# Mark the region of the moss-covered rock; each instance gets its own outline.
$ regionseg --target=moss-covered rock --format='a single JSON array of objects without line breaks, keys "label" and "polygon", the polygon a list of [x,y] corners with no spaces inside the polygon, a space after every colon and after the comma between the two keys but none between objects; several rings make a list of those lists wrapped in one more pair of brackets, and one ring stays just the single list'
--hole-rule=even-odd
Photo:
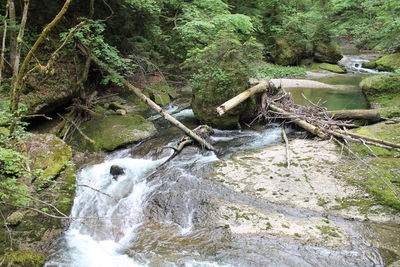
[{"label": "moss-covered rock", "polygon": [[[393,143],[400,143],[400,124],[387,124],[384,122],[372,125],[358,128],[353,131],[359,134]],[[400,153],[393,150],[389,150],[384,148],[373,146],[369,146],[374,152],[375,155],[380,156],[400,156]],[[370,151],[365,145],[354,144],[353,147],[354,151],[358,152],[364,155],[370,155]]]},{"label": "moss-covered rock", "polygon": [[315,60],[320,62],[336,64],[337,62],[343,58],[343,56],[340,51],[339,45],[335,42],[333,41],[327,42],[319,41],[314,44],[314,58]]},{"label": "moss-covered rock", "polygon": [[392,72],[398,69],[400,69],[400,53],[396,53],[392,54],[386,55],[375,61],[363,63],[363,67],[367,68],[376,69],[380,71],[387,71]]},{"label": "moss-covered rock", "polygon": [[338,73],[346,73],[346,70],[338,65],[326,63],[317,64],[319,65],[317,66],[321,69],[327,70],[331,72]]},{"label": "moss-covered rock", "polygon": [[250,67],[254,60],[262,57],[261,52],[261,45],[254,40],[250,40],[243,43],[234,36],[228,35],[222,37],[192,56],[186,63],[188,67],[196,70],[191,77],[191,85],[193,89],[192,106],[193,111],[197,119],[213,127],[222,129],[237,128],[239,121],[248,119],[245,113],[251,112],[254,115],[255,108],[253,100],[249,100],[243,103],[222,116],[218,116],[216,109],[218,106],[250,87],[249,81],[251,71]]},{"label": "moss-covered rock", "polygon": [[400,115],[400,75],[394,74],[381,74],[379,75],[370,76],[362,80],[360,86],[368,101],[375,107],[382,108],[381,113],[386,114],[383,116],[390,117],[394,117]]},{"label": "moss-covered rock", "polygon": [[305,57],[306,51],[306,47],[303,45],[295,42],[295,41],[283,39],[278,39],[275,44],[275,48],[272,55],[275,63],[279,65],[289,66],[290,65],[298,65],[303,58]]},{"label": "moss-covered rock", "polygon": [[112,116],[101,117],[97,117],[82,124],[81,130],[96,143],[94,145],[87,142],[82,136],[77,133],[74,136],[72,144],[78,148],[76,149],[83,150],[95,151],[102,150],[111,151],[119,147],[125,146],[129,144],[135,143],[152,136],[157,133],[155,126],[150,122],[146,120],[140,115],[132,115],[124,116],[110,115]]},{"label": "moss-covered rock", "polygon": [[71,148],[63,141],[54,135],[50,134],[40,134],[31,136],[26,139],[27,148],[27,152],[31,161],[31,167],[36,170],[42,170],[41,174],[34,182],[36,186],[43,187],[48,185],[48,181],[53,179],[65,168],[67,163],[72,159],[72,152]]},{"label": "moss-covered rock", "polygon": [[41,170],[42,172],[40,176],[34,182],[36,186],[42,187],[47,185],[48,181],[54,179],[65,167],[67,163],[71,160],[72,156],[72,152],[71,147],[67,145],[64,141],[54,135],[50,134],[40,134],[31,136],[26,139],[27,148],[27,152],[31,161],[31,167],[36,170]]},{"label": "moss-covered rock", "polygon": [[45,255],[29,250],[25,250],[27,251],[23,251],[9,252],[0,258],[0,262],[2,263],[2,266],[25,267],[41,267],[45,264],[46,260],[46,259]]},{"label": "moss-covered rock", "polygon": [[154,99],[155,103],[162,106],[166,105],[171,102],[170,96],[169,96],[167,92],[157,91],[159,92],[154,92]]}]

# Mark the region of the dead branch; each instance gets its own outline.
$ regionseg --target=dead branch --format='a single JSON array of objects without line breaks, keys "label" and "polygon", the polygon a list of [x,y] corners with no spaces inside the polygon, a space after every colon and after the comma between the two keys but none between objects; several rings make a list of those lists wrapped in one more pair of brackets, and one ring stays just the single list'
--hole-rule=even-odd
[{"label": "dead branch", "polygon": [[285,129],[284,125],[282,128],[282,136],[285,142],[286,148],[286,156],[287,164],[287,168],[290,168],[290,157],[289,144]]},{"label": "dead branch", "polygon": [[378,121],[382,120],[382,118],[379,112],[379,111],[371,109],[372,110],[341,110],[327,111],[327,114],[332,115],[330,116],[334,119],[346,119],[359,120]]}]

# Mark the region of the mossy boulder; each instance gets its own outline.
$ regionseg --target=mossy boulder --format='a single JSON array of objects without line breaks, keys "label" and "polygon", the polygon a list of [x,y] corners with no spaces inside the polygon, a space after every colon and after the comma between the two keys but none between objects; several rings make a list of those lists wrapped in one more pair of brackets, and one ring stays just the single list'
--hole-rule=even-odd
[{"label": "mossy boulder", "polygon": [[378,75],[370,76],[366,78],[361,81],[360,86],[364,94],[369,102],[375,107],[382,108],[386,108],[381,112],[386,113],[391,117],[396,116],[396,113],[400,115],[400,75],[394,74],[380,74]]},{"label": "mossy boulder", "polygon": [[0,257],[0,261],[2,264],[2,266],[25,267],[41,267],[45,264],[46,260],[46,259],[45,255],[30,250],[26,250],[24,251],[9,252]]},{"label": "mossy boulder", "polygon": [[317,61],[325,63],[330,63],[335,64],[343,58],[343,56],[340,51],[339,45],[336,42],[332,41],[328,42],[319,41],[314,44],[314,59]]},{"label": "mossy boulder", "polygon": [[194,53],[193,56],[186,61],[186,66],[195,70],[191,77],[191,85],[193,89],[192,106],[193,111],[197,119],[210,126],[221,129],[228,129],[237,128],[239,122],[249,119],[248,114],[255,115],[255,109],[254,100],[249,100],[226,113],[224,116],[218,116],[216,109],[218,106],[250,87],[249,80],[250,79],[251,67],[255,60],[262,58],[262,46],[254,40],[250,40],[244,43],[229,34],[217,40],[207,47]]},{"label": "mossy boulder", "polygon": [[65,168],[67,164],[72,158],[72,152],[71,147],[67,145],[64,141],[54,135],[50,134],[39,134],[31,136],[26,139],[27,148],[27,152],[31,161],[31,167],[35,170],[41,170],[42,172],[40,176],[34,180],[34,184],[40,187],[48,186],[48,181],[53,179]]},{"label": "mossy boulder", "polygon": [[96,143],[94,144],[88,143],[79,133],[75,133],[72,143],[76,148],[81,150],[96,151],[102,150],[111,151],[117,148],[132,144],[155,135],[157,131],[153,123],[146,120],[140,115],[131,114],[126,116],[110,115],[112,116],[100,116],[86,122],[81,125],[81,130]]},{"label": "mossy boulder", "polygon": [[321,69],[327,70],[331,72],[338,73],[346,73],[346,70],[338,65],[326,63],[317,64],[319,65],[317,66]]},{"label": "mossy boulder", "polygon": [[380,71],[385,71],[392,72],[398,69],[400,69],[400,52],[398,53],[397,53],[386,55],[378,59],[379,60],[363,63],[363,67],[367,68],[376,69]]},{"label": "mossy boulder", "polygon": [[285,39],[281,38],[283,39],[278,39],[275,44],[275,48],[272,54],[275,63],[279,65],[289,66],[290,65],[298,65],[303,58],[305,58],[306,54],[306,48],[303,44],[297,43],[294,41]]},{"label": "mossy boulder", "polygon": [[[373,125],[361,127],[354,130],[353,131],[359,134],[370,137],[382,140],[393,143],[400,143],[400,124],[387,124],[384,122],[378,123]],[[373,146],[369,146],[374,152],[375,155],[380,156],[400,156],[400,153],[393,150],[389,150],[384,148]],[[355,151],[368,155],[370,154],[370,150],[366,146],[362,145],[353,145]]]}]

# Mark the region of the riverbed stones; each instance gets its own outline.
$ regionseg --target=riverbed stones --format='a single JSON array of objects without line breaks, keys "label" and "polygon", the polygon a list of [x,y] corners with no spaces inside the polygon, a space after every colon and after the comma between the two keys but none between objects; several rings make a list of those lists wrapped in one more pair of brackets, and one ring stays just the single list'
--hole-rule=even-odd
[{"label": "riverbed stones", "polygon": [[121,167],[117,165],[112,165],[110,168],[110,173],[113,177],[113,179],[117,179],[118,177],[119,176],[125,174],[125,170]]}]

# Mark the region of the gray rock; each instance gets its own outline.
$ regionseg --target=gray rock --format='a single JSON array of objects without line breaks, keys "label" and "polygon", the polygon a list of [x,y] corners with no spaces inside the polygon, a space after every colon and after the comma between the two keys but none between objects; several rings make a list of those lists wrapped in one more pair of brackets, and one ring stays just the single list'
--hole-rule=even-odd
[{"label": "gray rock", "polygon": [[119,177],[118,176],[125,174],[125,170],[121,167],[117,165],[112,165],[110,168],[110,173],[113,177],[114,181],[115,180]]}]

